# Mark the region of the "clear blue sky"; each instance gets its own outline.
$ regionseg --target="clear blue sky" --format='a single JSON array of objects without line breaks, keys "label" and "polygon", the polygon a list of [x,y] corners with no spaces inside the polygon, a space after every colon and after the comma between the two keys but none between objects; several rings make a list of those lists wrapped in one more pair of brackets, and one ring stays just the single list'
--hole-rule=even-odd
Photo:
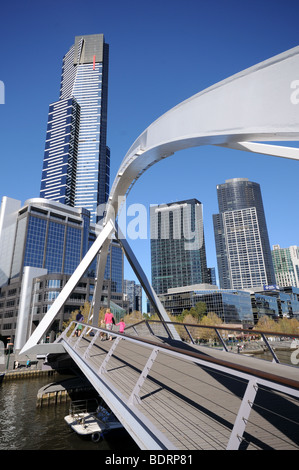
[{"label": "clear blue sky", "polygon": [[[161,115],[177,104],[209,86],[246,68],[299,44],[299,3],[293,0],[252,1],[222,0],[153,0],[149,1],[117,0],[68,0],[47,2],[38,0],[15,0],[1,5],[1,55],[0,78],[5,84],[5,104],[0,106],[0,196],[9,196],[24,201],[39,194],[48,109],[49,103],[58,100],[62,59],[76,35],[102,33],[110,46],[108,123],[108,144],[111,149],[111,183],[124,156],[133,142],[145,128]],[[270,242],[282,246],[299,245],[298,188],[298,162],[218,148],[202,147],[178,153],[154,166],[135,184],[126,204],[139,203],[147,206],[196,197],[203,203],[205,232],[208,266],[217,266],[212,221],[212,214],[218,212],[216,186],[229,178],[246,177],[261,185]],[[149,240],[129,241],[146,273],[150,278],[150,249]],[[132,278],[128,270],[126,276]]]}]

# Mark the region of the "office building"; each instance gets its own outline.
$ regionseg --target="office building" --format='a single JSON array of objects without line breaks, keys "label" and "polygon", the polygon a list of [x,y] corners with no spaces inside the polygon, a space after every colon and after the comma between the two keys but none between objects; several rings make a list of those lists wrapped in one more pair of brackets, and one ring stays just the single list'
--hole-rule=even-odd
[{"label": "office building", "polygon": [[81,207],[89,210],[91,217],[91,222],[97,222],[97,206],[106,202],[109,194],[110,162],[110,151],[106,144],[107,119],[108,77],[109,45],[105,43],[103,34],[96,34],[84,36],[77,36],[74,43],[66,54],[63,59],[60,93],[59,100],[51,104],[49,108],[47,131],[40,191],[40,197],[48,199],[75,207]]},{"label": "office building", "polygon": [[217,286],[205,285],[195,285],[193,286],[187,286],[173,289],[169,289],[167,293],[161,294],[158,296],[166,311],[173,315],[180,315],[185,309],[189,310],[199,302],[205,302],[207,309],[207,313],[212,312],[216,314],[225,324],[238,324],[246,328],[253,326],[254,322],[252,310],[250,293],[243,291],[234,289],[226,290],[218,289]]},{"label": "office building", "polygon": [[112,300],[113,302],[118,304],[125,308],[123,285],[124,279],[123,280],[124,270],[124,255],[121,247],[116,240],[112,240],[110,244],[109,249],[107,256],[107,260],[105,270],[104,277],[107,281],[109,286],[108,293],[108,301]]},{"label": "office building", "polygon": [[90,214],[86,209],[69,207],[53,201],[49,201],[45,199],[34,198],[26,201],[24,205],[15,213],[15,236],[12,240],[13,246],[10,259],[7,257],[7,262],[10,266],[8,276],[10,280],[22,277],[24,267],[27,266],[46,269],[48,273],[57,273],[72,274],[88,250],[88,242],[90,226]]},{"label": "office building", "polygon": [[17,200],[4,196],[1,203],[0,210],[0,287],[8,283],[9,277],[10,277],[11,263],[14,247],[14,242],[17,224],[17,215],[19,210],[21,206],[21,202]]},{"label": "office building", "polygon": [[216,269],[213,267],[207,268],[208,270],[208,283],[212,285],[217,285],[216,276]]},{"label": "office building", "polygon": [[213,214],[213,220],[217,259],[220,287],[226,289],[240,289],[275,284],[275,278],[264,210],[261,192],[259,184],[250,181],[246,178],[234,178],[227,181],[223,184],[217,185],[217,193],[219,209],[219,214]]},{"label": "office building", "polygon": [[156,206],[152,206],[150,210],[151,254],[152,285],[157,294],[166,293],[169,288],[180,287],[193,284],[200,284],[208,282],[208,276],[204,236],[203,226],[202,205],[198,200],[193,199]]},{"label": "office building", "polygon": [[248,292],[250,292],[252,300],[252,306],[255,322],[256,323],[262,316],[267,315],[273,319],[284,318],[294,318],[299,319],[299,288],[295,287],[280,287],[276,285],[271,286],[264,286],[261,288],[249,289]]},{"label": "office building", "polygon": [[281,287],[286,287],[290,286],[299,287],[299,246],[291,246],[287,248],[280,248],[280,245],[273,245],[272,255],[274,268],[276,280],[276,283]]},{"label": "office building", "polygon": [[[57,297],[84,256],[96,237],[96,224],[91,224],[89,211],[83,208],[75,208],[49,200],[38,198],[27,200],[22,208],[19,201],[5,198],[0,209],[2,216],[0,239],[6,240],[6,257],[0,253],[0,272],[5,273],[0,289],[0,336],[9,336],[24,343],[24,335],[28,334],[36,327]],[[102,295],[102,304],[126,311],[127,305],[123,298],[122,288],[123,272],[123,252],[117,241],[113,240],[109,249]],[[62,329],[62,324],[69,316],[72,311],[77,310],[87,302],[92,302],[95,282],[96,258],[60,311],[51,329],[55,333]]]},{"label": "office building", "polygon": [[124,294],[129,303],[129,313],[136,311],[142,312],[142,289],[141,285],[135,283],[135,281],[131,280],[124,280]]},{"label": "office building", "polygon": [[185,310],[189,310],[199,302],[206,303],[207,313],[212,312],[216,314],[224,323],[239,325],[245,328],[250,328],[258,322],[261,317],[267,316],[275,320],[282,318],[294,318],[299,319],[299,288],[293,287],[279,288],[274,286],[270,289],[256,288],[242,290],[234,289],[220,289],[216,286],[205,284],[169,289],[167,293],[157,295],[166,310],[172,315],[179,315]]},{"label": "office building", "polygon": [[264,316],[267,316],[275,320],[279,319],[280,313],[277,297],[272,296],[267,293],[263,292],[257,292],[251,294],[252,311],[254,316],[255,324],[259,321],[258,320]]}]

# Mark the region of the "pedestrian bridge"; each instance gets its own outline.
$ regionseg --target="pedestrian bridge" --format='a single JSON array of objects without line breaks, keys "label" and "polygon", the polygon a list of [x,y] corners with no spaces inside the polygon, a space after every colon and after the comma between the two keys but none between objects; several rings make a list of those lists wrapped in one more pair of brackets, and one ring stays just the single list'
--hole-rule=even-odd
[{"label": "pedestrian bridge", "polygon": [[[299,450],[299,367],[279,363],[273,350],[273,362],[230,352],[223,342],[223,348],[211,348],[194,344],[195,325],[184,326],[186,341],[173,340],[169,326],[178,326],[164,322],[144,321],[126,329],[126,334],[113,333],[113,341],[101,340],[101,335],[105,330],[86,324],[80,337],[75,337],[72,330],[75,322],[70,325],[56,341],[71,357],[118,418],[140,448],[144,450],[187,450],[288,449]],[[217,327],[216,332],[220,340],[221,328]]]},{"label": "pedestrian bridge", "polygon": [[[66,351],[73,359],[119,419],[141,449],[283,449],[298,449],[298,412],[299,368],[278,363],[276,355],[272,355],[274,363],[231,353],[222,345],[223,350],[209,349],[195,344],[191,330],[187,328],[185,341],[181,341],[176,324],[170,323],[168,314],[152,287],[119,227],[116,219],[129,192],[135,183],[151,166],[183,149],[211,145],[299,161],[299,148],[276,145],[272,142],[299,142],[299,116],[297,107],[299,51],[299,46],[243,71],[216,84],[177,105],[152,123],[133,143],[120,166],[111,189],[102,226],[95,241],[60,293],[19,353],[25,354],[35,348],[48,346],[39,345],[72,292],[93,261],[97,258],[97,281],[94,294],[92,325],[85,325],[84,334],[74,339],[69,331],[62,334],[54,346],[62,352]],[[101,329],[97,327],[101,303],[104,274],[110,242],[113,233],[119,241],[148,299],[161,321],[158,325],[144,323],[128,329],[125,336],[113,332],[113,341],[100,341]],[[91,328],[95,336],[89,336]]]}]

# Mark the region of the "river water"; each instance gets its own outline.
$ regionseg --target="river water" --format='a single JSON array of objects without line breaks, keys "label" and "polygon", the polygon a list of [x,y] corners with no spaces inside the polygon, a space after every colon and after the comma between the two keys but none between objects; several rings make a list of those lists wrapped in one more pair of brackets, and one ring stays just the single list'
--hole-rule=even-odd
[{"label": "river water", "polygon": [[69,403],[49,406],[40,408],[36,408],[37,394],[39,389],[51,382],[51,378],[47,377],[42,377],[38,378],[22,379],[7,381],[3,382],[0,386],[0,450],[111,450],[116,451],[121,450],[134,451],[138,450],[138,448],[127,432],[123,430],[111,433],[98,443],[93,443],[90,439],[81,437],[71,430],[64,420],[64,416],[69,414]]}]

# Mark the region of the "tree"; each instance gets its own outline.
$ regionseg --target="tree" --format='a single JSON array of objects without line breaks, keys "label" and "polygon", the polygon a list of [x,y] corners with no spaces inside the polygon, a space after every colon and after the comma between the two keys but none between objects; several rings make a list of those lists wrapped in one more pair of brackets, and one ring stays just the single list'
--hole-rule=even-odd
[{"label": "tree", "polygon": [[185,320],[186,316],[191,315],[199,322],[202,317],[207,314],[207,306],[205,302],[199,302],[196,303],[195,307],[191,307],[191,309],[190,310],[184,309],[181,314],[177,316],[177,321],[187,323]]},{"label": "tree", "polygon": [[[220,325],[223,323],[221,319],[213,312],[209,312],[207,315],[203,316],[199,323],[200,325],[205,326],[213,326]],[[215,340],[218,338],[216,333],[214,329],[212,328],[198,328],[198,337],[206,341],[211,340]]]},{"label": "tree", "polygon": [[[183,324],[191,324],[198,325],[198,321],[197,318],[190,313],[185,316]],[[188,330],[192,337],[192,338],[196,338],[198,334],[198,329],[196,325],[196,327],[188,326]],[[187,341],[189,340],[189,337],[185,328],[180,327],[180,335],[182,338],[183,339]]]},{"label": "tree", "polygon": [[297,319],[293,318],[292,319],[286,318],[282,318],[278,320],[277,328],[277,332],[289,334],[290,335],[295,334],[299,334],[299,322]]},{"label": "tree", "polygon": [[273,319],[266,315],[263,315],[258,321],[254,329],[264,331],[270,331],[275,332],[277,328],[277,324]]},{"label": "tree", "polygon": [[190,309],[190,313],[193,317],[199,321],[207,314],[207,306],[205,302],[197,302],[195,306],[196,307],[194,307]]},{"label": "tree", "polygon": [[299,321],[293,317],[292,319],[286,318],[279,318],[278,320],[274,320],[268,316],[264,314],[258,321],[254,329],[256,330],[267,331],[275,333],[284,333],[287,335],[299,334]]}]

